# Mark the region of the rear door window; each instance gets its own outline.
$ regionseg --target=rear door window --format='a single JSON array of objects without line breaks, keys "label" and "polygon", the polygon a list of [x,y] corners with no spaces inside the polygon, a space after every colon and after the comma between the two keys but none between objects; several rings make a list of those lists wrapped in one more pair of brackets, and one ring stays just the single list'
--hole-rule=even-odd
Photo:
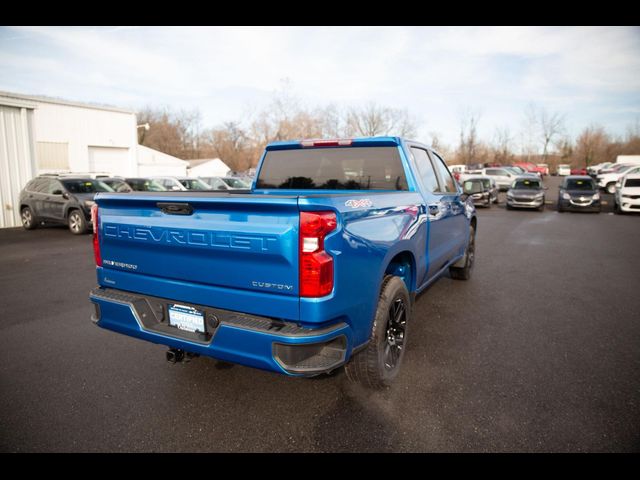
[{"label": "rear door window", "polygon": [[441,183],[441,191],[448,193],[453,193],[457,192],[456,184],[452,176],[443,160],[438,155],[431,151],[435,167],[439,175]]},{"label": "rear door window", "polygon": [[430,192],[436,192],[440,189],[436,173],[426,151],[420,148],[412,147],[411,149],[420,178],[425,189]]},{"label": "rear door window", "polygon": [[52,183],[50,179],[41,179],[34,187],[34,191],[39,193],[43,193],[44,194],[49,193],[49,189],[51,184]]},{"label": "rear door window", "polygon": [[52,194],[55,192],[61,192],[58,194],[61,194],[64,190],[62,185],[59,181],[55,180],[50,180],[48,183],[48,188],[46,192],[44,193]]}]

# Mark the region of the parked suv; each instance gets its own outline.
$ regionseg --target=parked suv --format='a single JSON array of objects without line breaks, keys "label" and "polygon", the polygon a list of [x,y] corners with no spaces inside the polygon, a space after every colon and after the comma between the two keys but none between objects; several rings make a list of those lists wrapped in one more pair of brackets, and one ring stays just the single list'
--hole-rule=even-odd
[{"label": "parked suv", "polygon": [[200,181],[201,180],[208,184],[212,189],[217,190],[243,190],[250,189],[252,182],[248,182],[240,178],[230,177],[200,177]]},{"label": "parked suv", "polygon": [[184,191],[188,190],[177,178],[173,177],[152,177],[151,179],[163,186],[166,190],[171,191]]},{"label": "parked suv", "polygon": [[498,203],[498,196],[499,190],[495,181],[493,178],[484,176],[467,176],[462,179],[463,192],[469,194],[473,184],[477,183],[482,186],[481,191],[470,194],[472,200],[475,205],[482,205],[488,208],[491,207],[491,203]]},{"label": "parked suv", "polygon": [[616,190],[616,183],[626,174],[637,167],[637,165],[629,164],[615,164],[614,166],[608,169],[603,169],[596,177],[597,182],[599,187],[603,189],[610,194],[615,194]]},{"label": "parked suv", "polygon": [[99,192],[115,192],[111,187],[99,180],[83,177],[63,177],[41,176],[29,181],[20,194],[20,211],[22,224],[25,229],[30,230],[35,228],[43,222],[67,224],[72,234],[82,234],[87,232],[91,225],[91,208],[94,204],[94,195]]},{"label": "parked suv", "polygon": [[614,199],[615,213],[640,212],[640,173],[627,174],[623,178],[620,186],[616,191]]},{"label": "parked suv", "polygon": [[167,188],[157,181],[153,179],[145,178],[126,178],[125,180],[128,185],[135,191],[149,191],[154,192],[163,191],[167,191]]},{"label": "parked suv", "polygon": [[535,208],[540,211],[544,211],[545,199],[545,192],[546,188],[539,179],[530,177],[518,177],[513,183],[510,189],[508,190],[506,203],[507,209],[518,208]]},{"label": "parked suv", "polygon": [[127,193],[133,191],[130,185],[128,185],[124,179],[119,177],[109,177],[107,178],[99,178],[99,180],[106,184],[110,187],[115,191],[121,193]]},{"label": "parked suv", "polygon": [[571,210],[584,211],[601,212],[600,196],[598,188],[593,179],[589,176],[575,176],[566,176],[560,187],[557,206],[559,212]]},{"label": "parked suv", "polygon": [[484,176],[492,177],[500,190],[508,190],[514,179],[519,176],[513,171],[505,167],[502,168],[486,168],[482,169],[481,174]]}]

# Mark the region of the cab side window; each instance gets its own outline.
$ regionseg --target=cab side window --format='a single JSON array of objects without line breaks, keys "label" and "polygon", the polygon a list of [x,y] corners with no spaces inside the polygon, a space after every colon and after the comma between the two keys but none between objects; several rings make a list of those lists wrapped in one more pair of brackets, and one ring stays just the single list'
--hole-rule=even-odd
[{"label": "cab side window", "polygon": [[439,191],[439,186],[436,174],[426,151],[422,149],[414,147],[411,147],[411,151],[413,155],[418,172],[424,188],[430,192],[435,192]]},{"label": "cab side window", "polygon": [[447,193],[454,193],[458,192],[455,181],[443,160],[438,155],[433,152],[431,152],[436,170],[437,170],[440,177],[442,187],[441,191]]}]

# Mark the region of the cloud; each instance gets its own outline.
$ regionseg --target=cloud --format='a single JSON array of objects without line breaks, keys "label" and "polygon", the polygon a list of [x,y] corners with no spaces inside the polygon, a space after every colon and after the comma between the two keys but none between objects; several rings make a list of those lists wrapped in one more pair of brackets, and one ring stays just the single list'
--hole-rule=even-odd
[{"label": "cloud", "polygon": [[618,128],[637,111],[640,86],[640,29],[636,27],[218,27],[96,27],[92,28],[7,27],[0,29],[0,89],[30,88],[28,93],[53,95],[98,103],[127,102],[126,107],[159,104],[202,108],[205,120],[214,124],[244,116],[248,103],[258,108],[266,103],[283,78],[289,78],[296,94],[308,105],[356,105],[371,101],[409,110],[423,125],[422,131],[442,131],[446,141],[455,142],[461,109],[470,108],[483,111],[480,127],[489,137],[494,126],[519,123],[524,106],[529,102],[569,112],[569,121],[579,125],[602,120]]}]

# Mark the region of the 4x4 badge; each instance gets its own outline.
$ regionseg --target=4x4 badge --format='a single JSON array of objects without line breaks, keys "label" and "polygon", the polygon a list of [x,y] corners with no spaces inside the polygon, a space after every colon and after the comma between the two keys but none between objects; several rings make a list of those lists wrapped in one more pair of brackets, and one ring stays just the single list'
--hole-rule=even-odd
[{"label": "4x4 badge", "polygon": [[369,199],[351,199],[345,202],[345,206],[353,208],[361,208],[372,207],[373,205],[372,201]]}]

